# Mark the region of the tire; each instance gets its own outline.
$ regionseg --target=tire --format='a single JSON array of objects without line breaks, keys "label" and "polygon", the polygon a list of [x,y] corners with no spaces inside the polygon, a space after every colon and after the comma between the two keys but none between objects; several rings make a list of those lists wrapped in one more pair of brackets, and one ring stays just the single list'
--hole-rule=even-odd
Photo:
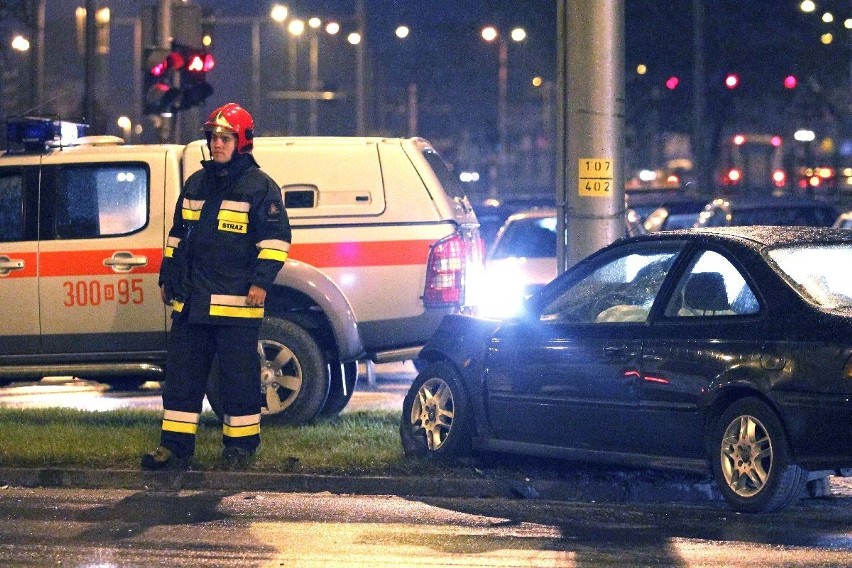
[{"label": "tire", "polygon": [[358,375],[358,361],[352,361],[344,363],[334,362],[329,364],[330,374],[330,384],[328,396],[323,407],[319,414],[319,419],[330,419],[336,417],[348,404],[354,392],[357,385]]},{"label": "tire", "polygon": [[[261,367],[262,419],[264,424],[289,425],[297,426],[307,424],[317,419],[329,393],[329,379],[326,361],[317,343],[307,331],[291,321],[277,318],[264,318],[260,331],[258,347]],[[208,382],[207,395],[211,407],[221,420],[224,414],[219,395],[219,379],[215,363]]]},{"label": "tire", "polygon": [[452,366],[444,362],[436,362],[427,366],[414,380],[403,401],[400,429],[401,442],[406,456],[442,460],[449,460],[469,455],[471,451],[472,427],[472,410],[460,377]]},{"label": "tire", "polygon": [[711,460],[714,476],[724,498],[737,511],[753,513],[777,511],[795,503],[803,493],[807,480],[807,472],[793,462],[788,440],[780,420],[774,411],[764,402],[754,397],[749,397],[737,401],[730,405],[720,417],[713,431]]}]

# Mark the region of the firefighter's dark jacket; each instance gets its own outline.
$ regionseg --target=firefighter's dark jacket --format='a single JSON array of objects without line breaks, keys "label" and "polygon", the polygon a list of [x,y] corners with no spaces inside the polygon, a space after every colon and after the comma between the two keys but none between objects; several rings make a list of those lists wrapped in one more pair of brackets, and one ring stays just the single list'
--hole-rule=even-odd
[{"label": "firefighter's dark jacket", "polygon": [[230,325],[259,326],[263,315],[263,307],[246,305],[246,296],[251,285],[256,285],[268,291],[289,253],[291,230],[278,185],[259,168],[251,154],[235,154],[233,159],[224,165],[208,160],[202,162],[203,169],[188,177],[176,206],[173,225],[167,238],[159,282],[166,290],[166,299],[174,309],[173,317],[185,313],[193,323],[222,323]]}]

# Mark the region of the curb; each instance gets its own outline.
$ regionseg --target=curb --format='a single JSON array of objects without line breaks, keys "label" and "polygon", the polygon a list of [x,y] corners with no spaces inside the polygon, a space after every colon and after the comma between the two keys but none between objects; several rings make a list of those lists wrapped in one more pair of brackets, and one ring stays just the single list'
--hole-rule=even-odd
[{"label": "curb", "polygon": [[470,498],[491,497],[576,501],[631,502],[721,502],[721,496],[711,481],[687,482],[680,480],[639,480],[624,476],[595,479],[585,476],[567,479],[529,479],[520,480],[481,477],[459,478],[365,476],[349,476],[206,471],[146,472],[135,470],[90,470],[47,468],[0,468],[0,486],[96,489],[123,489],[161,491],[198,490],[294,492],[376,495],[394,495],[416,497]]}]

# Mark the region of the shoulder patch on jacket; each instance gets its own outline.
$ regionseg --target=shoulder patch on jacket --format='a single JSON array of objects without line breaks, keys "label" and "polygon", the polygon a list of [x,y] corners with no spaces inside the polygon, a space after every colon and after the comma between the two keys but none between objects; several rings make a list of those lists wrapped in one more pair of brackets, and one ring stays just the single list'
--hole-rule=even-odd
[{"label": "shoulder patch on jacket", "polygon": [[268,218],[272,219],[273,218],[279,218],[281,211],[277,203],[273,201],[268,203],[266,214]]}]

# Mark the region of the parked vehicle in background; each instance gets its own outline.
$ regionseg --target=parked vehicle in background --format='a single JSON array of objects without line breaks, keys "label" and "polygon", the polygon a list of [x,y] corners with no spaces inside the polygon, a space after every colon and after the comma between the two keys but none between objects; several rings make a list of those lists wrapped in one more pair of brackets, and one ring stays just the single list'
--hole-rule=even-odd
[{"label": "parked vehicle in background", "polygon": [[474,207],[480,226],[480,234],[486,250],[490,249],[499,231],[509,217],[518,212],[541,207],[555,207],[555,200],[552,195],[544,197],[532,197],[505,199],[501,200],[494,198],[487,199],[479,205]]},{"label": "parked vehicle in background", "polygon": [[852,229],[852,211],[846,211],[848,212],[841,213],[834,222],[833,227],[838,228],[848,229]]},{"label": "parked vehicle in background", "polygon": [[586,258],[530,297],[521,316],[500,321],[468,316],[447,316],[419,356],[427,365],[413,382],[403,402],[400,433],[405,454],[449,459],[482,450],[711,473],[725,498],[735,510],[750,512],[774,511],[796,502],[810,481],[821,482],[829,475],[852,476],[852,278],[852,232],[827,228],[781,227],[729,227],[725,228],[660,232],[618,241]]},{"label": "parked vehicle in background", "polygon": [[759,225],[831,227],[838,216],[838,211],[831,203],[813,198],[785,195],[778,196],[768,195],[738,195],[718,198],[708,203],[700,214],[694,226],[699,228],[704,227]]},{"label": "parked vehicle in background", "polygon": [[[253,156],[280,187],[293,232],[291,254],[268,293],[259,341],[264,420],[296,425],[335,415],[346,406],[355,387],[359,360],[382,362],[412,360],[446,314],[472,309],[470,289],[482,275],[483,252],[475,214],[458,181],[427,141],[420,139],[321,137],[255,137]],[[29,118],[10,124],[10,151],[0,154],[0,299],[4,322],[0,329],[0,382],[51,375],[72,375],[122,386],[163,379],[169,314],[161,299],[157,281],[168,228],[182,184],[206,156],[206,142],[126,146],[116,137],[96,136],[61,140],[58,120]],[[219,416],[218,374],[213,372],[207,397]]]},{"label": "parked vehicle in background", "polygon": [[483,316],[500,318],[519,313],[525,299],[557,276],[557,222],[555,208],[541,208],[528,210],[511,215],[500,228],[491,247],[486,254],[484,283],[478,306],[478,313]]},{"label": "parked vehicle in background", "polygon": [[644,220],[643,227],[648,232],[692,228],[697,221],[699,214],[703,211],[707,200],[696,198],[683,197],[665,202],[651,212]]},{"label": "parked vehicle in background", "polygon": [[[549,207],[525,210],[511,215],[500,229],[491,247],[486,253],[484,285],[478,303],[478,313],[483,316],[501,318],[517,314],[520,310],[524,300],[557,276],[557,226],[556,209]],[[625,213],[625,236],[631,236],[645,233],[636,211],[628,209]]]}]

